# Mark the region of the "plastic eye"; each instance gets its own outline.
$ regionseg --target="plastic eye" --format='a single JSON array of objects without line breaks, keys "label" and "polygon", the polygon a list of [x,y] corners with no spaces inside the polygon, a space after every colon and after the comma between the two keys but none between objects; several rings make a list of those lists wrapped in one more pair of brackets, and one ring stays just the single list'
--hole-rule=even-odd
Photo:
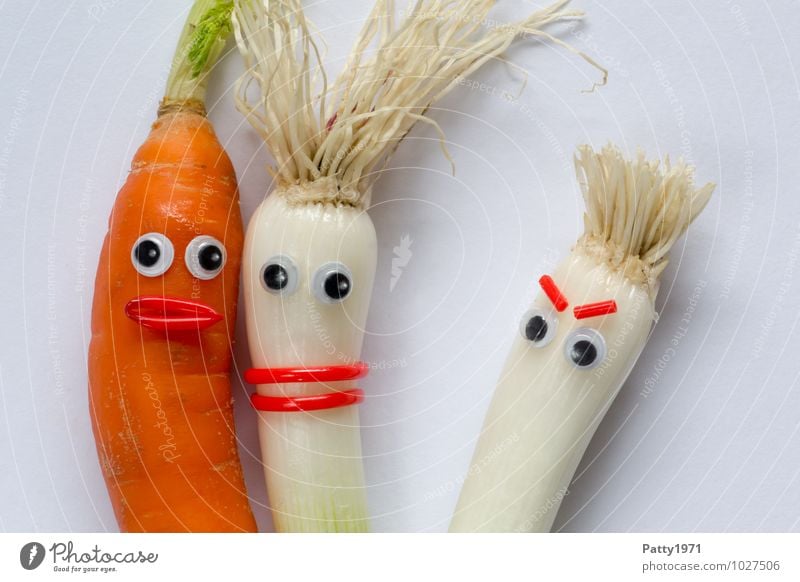
[{"label": "plastic eye", "polygon": [[344,265],[340,263],[330,262],[320,267],[316,272],[313,279],[313,291],[316,297],[321,301],[325,303],[335,303],[343,301],[352,293],[353,285],[353,277],[351,271]]},{"label": "plastic eye", "polygon": [[297,268],[295,263],[289,256],[279,255],[268,260],[261,269],[260,277],[262,285],[265,290],[273,294],[288,295],[295,291],[297,287],[299,278]]},{"label": "plastic eye", "polygon": [[186,248],[185,257],[185,262],[188,269],[193,276],[202,280],[210,280],[217,276],[221,271],[226,261],[226,251],[224,245],[216,239],[210,236],[198,236],[193,239]]},{"label": "plastic eye", "polygon": [[134,267],[140,274],[149,277],[156,277],[161,275],[169,269],[173,261],[174,255],[174,249],[170,240],[165,236],[159,233],[147,233],[138,238],[131,249],[131,260]]},{"label": "plastic eye", "polygon": [[525,313],[520,323],[520,332],[523,338],[529,342],[534,347],[540,348],[549,344],[556,335],[558,320],[551,312],[539,309],[531,309]]},{"label": "plastic eye", "polygon": [[573,331],[567,338],[564,345],[565,349],[565,356],[569,362],[577,368],[586,370],[594,368],[602,362],[606,355],[606,344],[604,338],[597,330],[590,328],[580,328]]}]

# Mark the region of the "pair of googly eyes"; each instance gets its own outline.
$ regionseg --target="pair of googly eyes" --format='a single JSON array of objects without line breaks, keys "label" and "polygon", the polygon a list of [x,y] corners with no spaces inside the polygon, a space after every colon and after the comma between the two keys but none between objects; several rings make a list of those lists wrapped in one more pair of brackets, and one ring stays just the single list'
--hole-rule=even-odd
[{"label": "pair of googly eyes", "polygon": [[[602,335],[595,329],[584,327],[573,330],[567,337],[564,344],[564,357],[576,368],[585,370],[594,368],[602,362],[606,355],[606,344]],[[555,338],[557,329],[558,320],[549,313],[538,309],[532,309],[526,313],[521,322],[520,328],[521,336],[534,347],[539,348],[546,346]]]},{"label": "pair of googly eyes", "polygon": [[[162,275],[170,268],[174,259],[174,247],[169,238],[159,233],[147,233],[138,238],[131,249],[131,260],[135,269],[141,274],[148,277],[156,277]],[[184,257],[187,268],[194,277],[204,280],[211,280],[220,273],[226,261],[226,251],[224,245],[214,237],[202,235],[191,240],[186,249]]]},{"label": "pair of googly eyes", "polygon": [[[353,292],[353,277],[351,271],[344,264],[336,262],[330,262],[324,264],[317,269],[312,278],[312,291],[319,300],[325,303],[337,303],[343,301]],[[299,272],[296,264],[289,256],[279,255],[268,260],[262,267],[260,273],[260,278],[263,288],[271,294],[286,296],[292,294],[297,288],[299,284]]]}]

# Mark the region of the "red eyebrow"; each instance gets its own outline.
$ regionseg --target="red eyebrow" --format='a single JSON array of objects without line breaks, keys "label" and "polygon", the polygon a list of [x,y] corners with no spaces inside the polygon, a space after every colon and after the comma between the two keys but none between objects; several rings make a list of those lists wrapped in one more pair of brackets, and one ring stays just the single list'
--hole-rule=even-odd
[{"label": "red eyebrow", "polygon": [[617,303],[613,300],[603,301],[574,307],[574,315],[576,319],[582,319],[594,317],[602,315],[612,314],[617,312]]},{"label": "red eyebrow", "polygon": [[538,280],[541,287],[558,312],[563,312],[568,306],[568,302],[553,280],[549,275],[544,275]]}]

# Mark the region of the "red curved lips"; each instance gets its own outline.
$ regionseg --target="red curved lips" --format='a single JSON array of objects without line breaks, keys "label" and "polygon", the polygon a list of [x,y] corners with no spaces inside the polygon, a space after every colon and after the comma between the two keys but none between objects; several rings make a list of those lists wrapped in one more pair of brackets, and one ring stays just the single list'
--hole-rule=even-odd
[{"label": "red curved lips", "polygon": [[252,384],[272,384],[295,383],[321,383],[352,380],[364,377],[369,373],[369,365],[363,362],[357,362],[353,364],[293,368],[289,367],[261,368],[252,368],[247,370],[244,375],[245,381]]},{"label": "red curved lips", "polygon": [[161,296],[140,296],[129,301],[125,307],[125,315],[142,326],[162,331],[193,331],[205,329],[222,320],[223,316],[218,313],[211,307],[199,302]]},{"label": "red curved lips", "polygon": [[[303,383],[307,382],[322,383],[354,380],[366,376],[369,372],[369,365],[363,362],[351,364],[310,367],[252,368],[246,371],[244,377],[248,383],[261,384]],[[348,406],[360,403],[364,397],[362,389],[355,389],[300,396],[267,396],[256,393],[251,395],[251,403],[256,410],[268,412],[302,412],[324,410]]]}]

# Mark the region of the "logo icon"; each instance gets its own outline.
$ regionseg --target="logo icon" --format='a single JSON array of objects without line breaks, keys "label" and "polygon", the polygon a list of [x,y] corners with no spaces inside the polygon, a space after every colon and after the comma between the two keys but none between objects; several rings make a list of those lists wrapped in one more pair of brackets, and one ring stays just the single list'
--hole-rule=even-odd
[{"label": "logo icon", "polygon": [[33,570],[40,566],[44,559],[46,552],[44,546],[37,542],[29,542],[23,546],[20,552],[20,562],[23,568],[27,570]]},{"label": "logo icon", "polygon": [[390,293],[393,290],[401,277],[404,269],[408,264],[412,256],[411,247],[413,241],[407,233],[401,237],[399,246],[393,247],[394,258],[392,259],[391,268]]}]

